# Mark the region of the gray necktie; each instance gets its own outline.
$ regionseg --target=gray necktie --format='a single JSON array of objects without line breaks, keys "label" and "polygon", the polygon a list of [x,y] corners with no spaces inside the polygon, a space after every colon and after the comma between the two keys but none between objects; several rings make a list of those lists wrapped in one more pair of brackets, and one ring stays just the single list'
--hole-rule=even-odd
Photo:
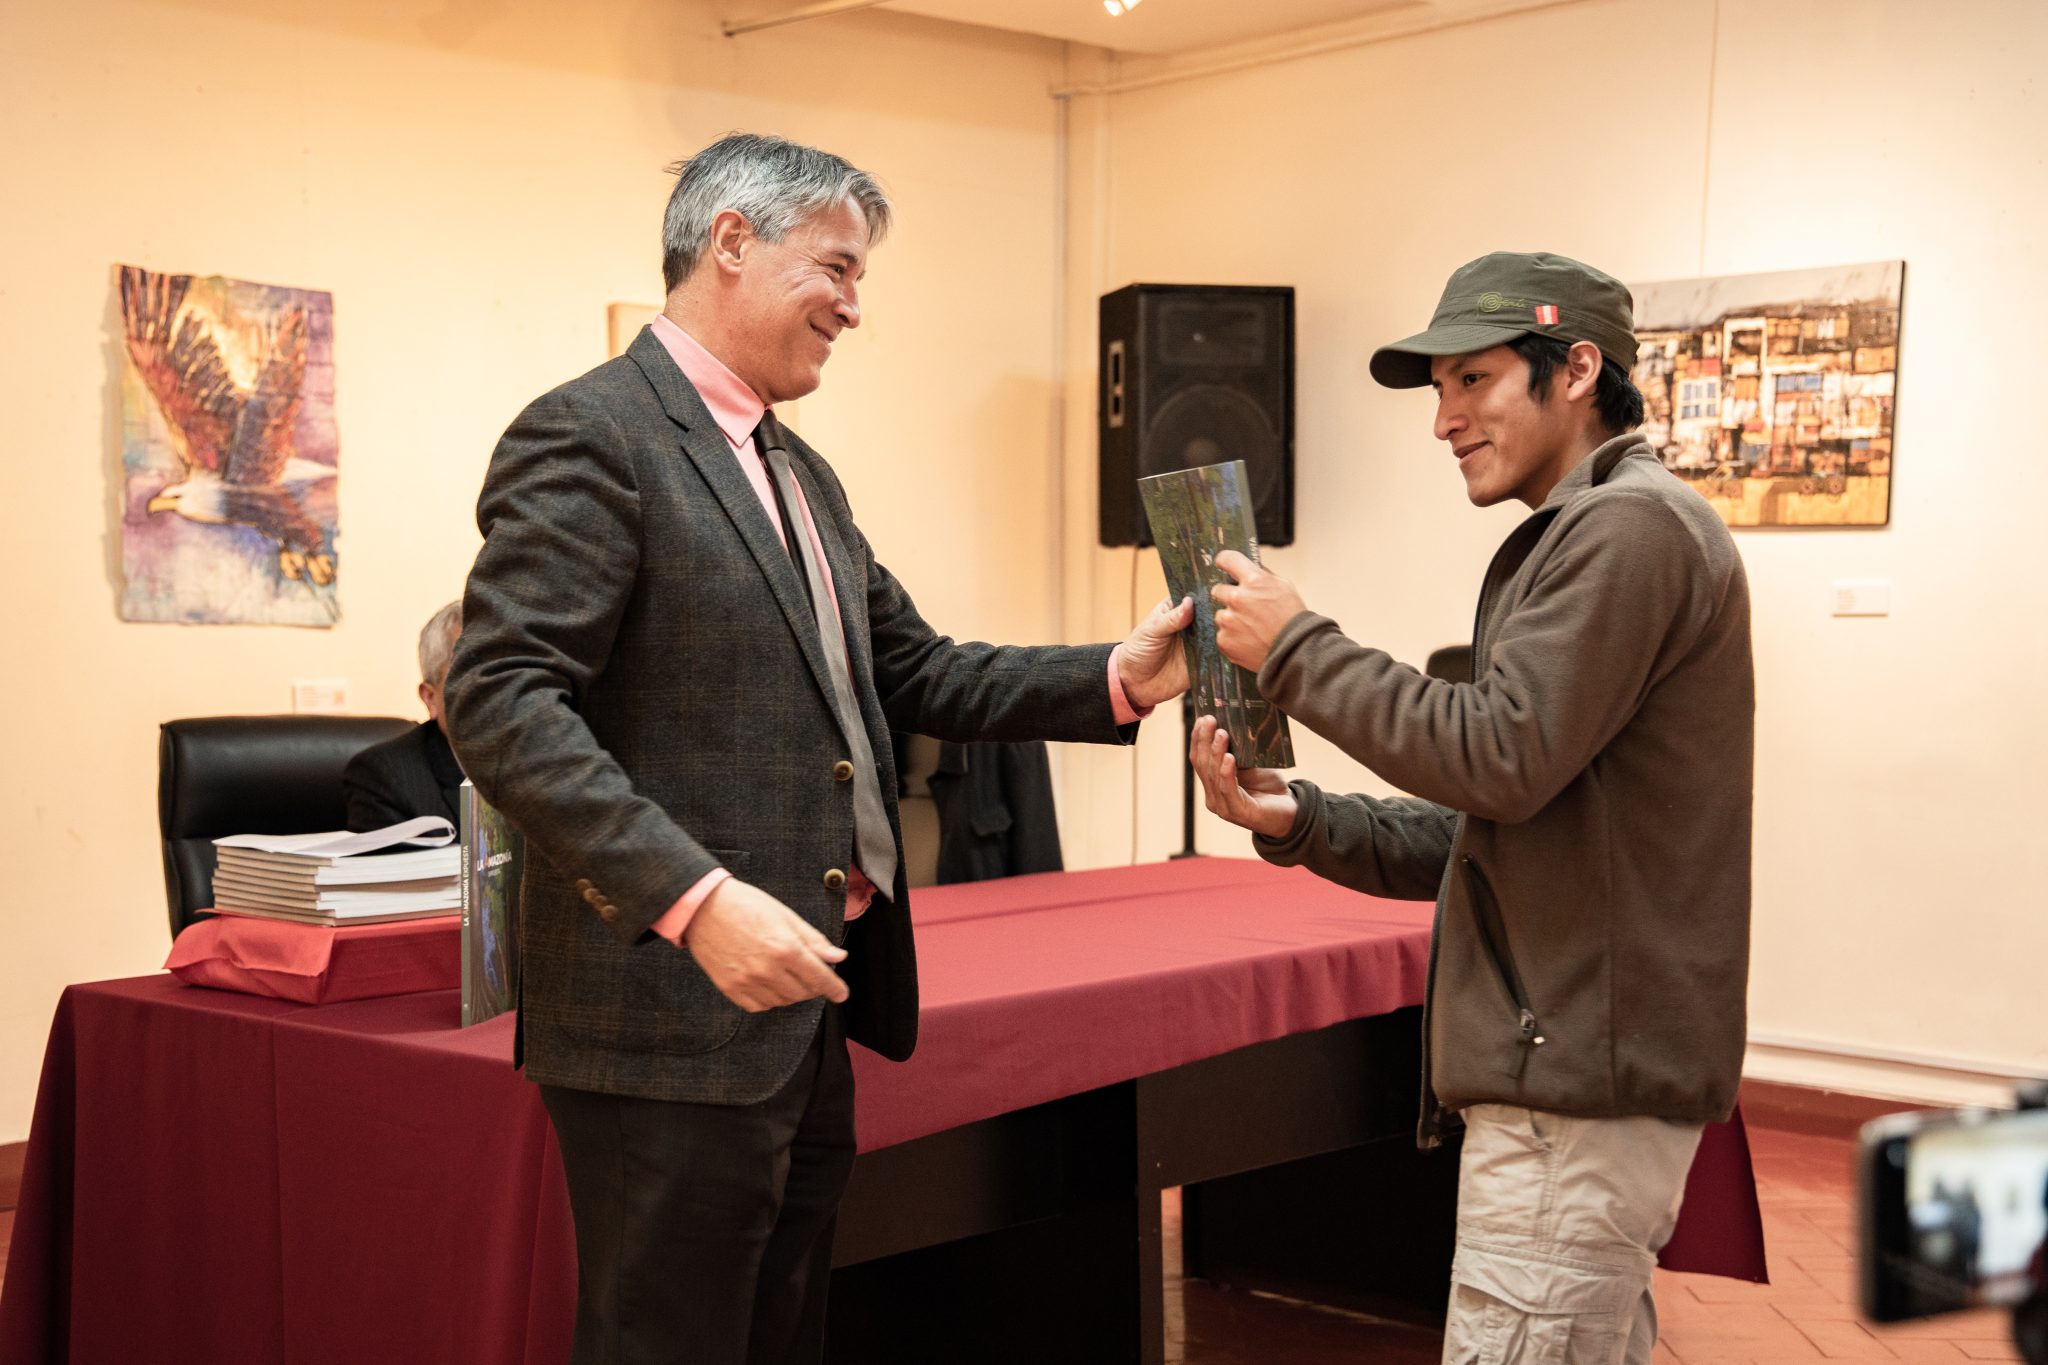
[{"label": "gray necktie", "polygon": [[804,527],[802,513],[779,423],[767,412],[754,433],[782,507],[793,559],[805,576],[820,644],[828,666],[839,725],[848,746],[854,787],[855,855],[858,866],[884,897],[893,897],[897,857],[874,757],[849,674],[848,653],[836,602],[826,586],[823,573]]}]

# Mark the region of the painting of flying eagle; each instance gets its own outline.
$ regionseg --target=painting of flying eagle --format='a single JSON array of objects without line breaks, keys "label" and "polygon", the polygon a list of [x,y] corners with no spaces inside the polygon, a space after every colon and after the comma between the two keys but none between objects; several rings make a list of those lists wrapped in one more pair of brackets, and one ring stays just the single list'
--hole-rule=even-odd
[{"label": "painting of flying eagle", "polygon": [[169,275],[123,265],[118,272],[122,341],[124,620],[329,626],[339,620],[335,485],[338,455],[333,414],[332,299],[327,293],[210,277]]}]

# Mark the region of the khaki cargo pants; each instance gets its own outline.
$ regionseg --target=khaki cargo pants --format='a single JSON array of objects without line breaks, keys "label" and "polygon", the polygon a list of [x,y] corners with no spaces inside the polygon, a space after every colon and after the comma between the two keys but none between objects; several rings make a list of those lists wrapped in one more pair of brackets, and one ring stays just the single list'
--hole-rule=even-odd
[{"label": "khaki cargo pants", "polygon": [[1704,1125],[1649,1118],[1578,1118],[1489,1103],[1466,1108],[1454,1263],[1443,1362],[1453,1365],[1647,1365],[1656,1339],[1656,1317],[1651,1291],[1655,1257],[1674,1231],[1685,1182]]}]

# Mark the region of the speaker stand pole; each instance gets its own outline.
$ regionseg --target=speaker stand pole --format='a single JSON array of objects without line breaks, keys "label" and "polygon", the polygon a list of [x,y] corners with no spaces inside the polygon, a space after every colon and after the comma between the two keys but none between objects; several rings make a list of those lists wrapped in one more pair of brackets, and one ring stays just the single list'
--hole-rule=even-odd
[{"label": "speaker stand pole", "polygon": [[1171,857],[1176,860],[1200,856],[1195,846],[1195,790],[1196,780],[1191,763],[1186,762],[1186,755],[1192,747],[1196,715],[1196,708],[1191,689],[1182,698],[1184,729],[1184,741],[1182,749],[1183,800],[1182,804],[1183,848]]}]

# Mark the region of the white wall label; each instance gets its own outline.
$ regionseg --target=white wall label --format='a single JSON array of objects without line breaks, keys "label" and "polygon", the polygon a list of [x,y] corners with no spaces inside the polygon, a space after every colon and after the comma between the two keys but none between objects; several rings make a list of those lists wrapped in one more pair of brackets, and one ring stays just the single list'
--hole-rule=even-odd
[{"label": "white wall label", "polygon": [[1846,579],[1833,582],[1831,593],[1831,614],[1837,617],[1854,616],[1889,616],[1891,601],[1891,582],[1885,579]]},{"label": "white wall label", "polygon": [[298,714],[345,713],[348,709],[348,680],[344,678],[296,679],[293,684],[293,711]]}]

